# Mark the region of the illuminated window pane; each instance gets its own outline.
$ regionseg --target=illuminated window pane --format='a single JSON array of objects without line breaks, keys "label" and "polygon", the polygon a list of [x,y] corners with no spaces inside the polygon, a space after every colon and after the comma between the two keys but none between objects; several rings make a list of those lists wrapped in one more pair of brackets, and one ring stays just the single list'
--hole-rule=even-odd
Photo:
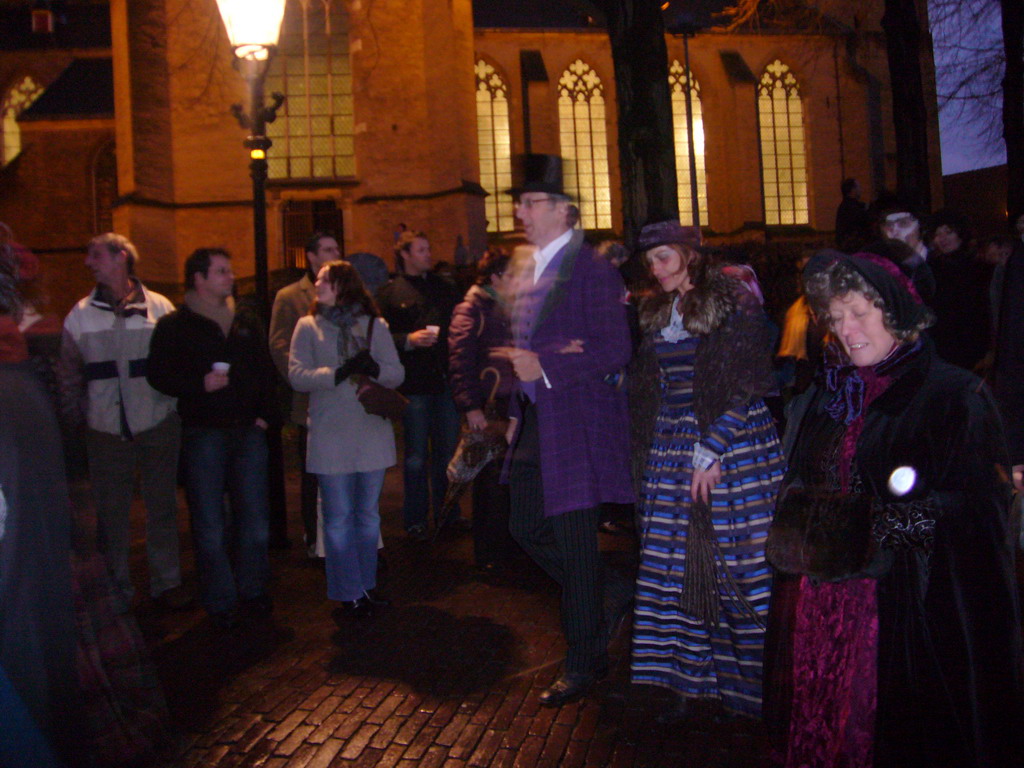
[{"label": "illuminated window pane", "polygon": [[18,116],[36,100],[45,91],[33,78],[26,76],[10,88],[4,98],[3,107],[3,146],[2,165],[6,165],[16,157],[21,151],[21,139],[20,128],[17,123]]},{"label": "illuminated window pane", "polygon": [[268,176],[273,179],[302,178],[329,178],[354,175],[354,130],[351,69],[348,60],[348,19],[343,0],[322,0],[316,3],[288,0],[278,51],[268,74],[265,88],[267,93],[282,92],[288,97],[276,121],[267,125],[267,133],[274,143],[267,156],[269,161]]},{"label": "illuminated window pane", "polygon": [[558,105],[561,152],[565,162],[565,190],[576,199],[581,215],[581,226],[602,229],[612,228],[610,182],[607,159],[607,137],[605,104],[601,80],[589,65],[578,59],[562,73],[558,83],[559,95]]},{"label": "illuminated window pane", "polygon": [[[699,84],[678,61],[673,61],[669,71],[669,83],[671,92],[675,143],[675,154],[680,221],[683,225],[698,225],[707,223],[705,157],[705,142]],[[686,99],[687,88],[691,96],[694,153],[695,157],[699,217],[695,217],[692,193]]]},{"label": "illuminated window pane", "polygon": [[322,136],[331,134],[330,125],[331,127],[331,121],[329,117],[325,116],[319,116],[313,118],[311,121],[311,129],[313,135]]},{"label": "illuminated window pane", "polygon": [[475,67],[477,90],[477,124],[481,185],[489,194],[485,199],[485,211],[488,232],[504,232],[513,231],[515,227],[513,203],[511,196],[503,191],[511,186],[511,154],[508,113],[508,85],[495,68],[480,58]]},{"label": "illuminated window pane", "polygon": [[271,177],[276,178],[287,177],[288,163],[287,158],[268,156],[268,175]]},{"label": "illuminated window pane", "polygon": [[769,225],[804,224],[809,223],[806,177],[806,161],[802,102],[799,95],[798,84],[788,67],[776,59],[767,68],[760,81],[757,104],[760,130],[761,166],[764,183],[763,188],[765,223]]},{"label": "illuminated window pane", "polygon": [[334,176],[332,158],[328,157],[313,157],[313,175],[319,177]]}]

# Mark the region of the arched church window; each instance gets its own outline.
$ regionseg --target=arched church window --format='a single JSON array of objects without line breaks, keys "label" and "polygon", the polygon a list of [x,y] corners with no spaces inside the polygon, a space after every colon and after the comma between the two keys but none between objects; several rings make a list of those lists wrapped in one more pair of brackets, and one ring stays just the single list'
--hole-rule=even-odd
[{"label": "arched church window", "polygon": [[[669,70],[669,81],[672,103],[677,182],[680,222],[685,225],[699,225],[708,221],[704,130],[699,85],[691,72],[687,72],[679,61],[673,61]],[[688,132],[686,98],[687,87],[691,96],[693,135],[699,217],[699,222],[694,215],[689,150],[690,138]]]},{"label": "arched church window", "polygon": [[765,220],[766,225],[805,224],[809,222],[805,141],[802,103],[797,81],[787,65],[777,59],[768,65],[760,81],[758,92],[758,109]]},{"label": "arched church window", "polygon": [[21,135],[17,120],[18,116],[36,100],[45,90],[31,76],[26,76],[8,89],[3,102],[3,148],[2,165],[6,165],[16,157],[21,151]]},{"label": "arched church window", "polygon": [[562,73],[559,82],[559,111],[561,152],[566,163],[564,180],[566,191],[576,199],[581,213],[581,222],[584,227],[610,229],[612,225],[608,145],[603,88],[600,78],[589,65],[578,59]]},{"label": "arched church window", "polygon": [[315,179],[351,176],[355,173],[354,132],[352,78],[348,46],[348,17],[343,0],[288,0],[277,53],[268,73],[265,87],[266,93],[281,92],[288,98],[274,122],[267,125],[267,134],[274,142],[268,154],[268,174],[271,179]]},{"label": "arched church window", "polygon": [[502,191],[509,189],[512,184],[508,89],[507,83],[493,67],[481,58],[475,65],[476,83],[477,127],[481,184],[489,194],[485,201],[485,209],[487,220],[487,232],[505,232],[514,230],[513,201],[510,195]]}]

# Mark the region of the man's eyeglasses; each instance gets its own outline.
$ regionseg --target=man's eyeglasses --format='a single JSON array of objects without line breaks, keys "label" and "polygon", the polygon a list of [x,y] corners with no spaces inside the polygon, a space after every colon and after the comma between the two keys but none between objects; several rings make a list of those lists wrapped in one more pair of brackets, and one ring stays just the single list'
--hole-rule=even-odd
[{"label": "man's eyeglasses", "polygon": [[527,198],[522,198],[516,203],[516,207],[523,208],[530,210],[533,206],[542,202],[548,202],[556,200],[548,195],[543,197]]}]

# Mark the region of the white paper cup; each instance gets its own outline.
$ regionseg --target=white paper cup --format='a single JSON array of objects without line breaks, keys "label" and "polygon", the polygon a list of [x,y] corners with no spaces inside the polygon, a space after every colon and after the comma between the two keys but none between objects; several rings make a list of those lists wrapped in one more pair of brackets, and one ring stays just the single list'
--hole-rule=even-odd
[{"label": "white paper cup", "polygon": [[212,368],[213,371],[226,374],[230,371],[230,363],[224,362],[214,362]]},{"label": "white paper cup", "polygon": [[427,325],[425,328],[426,330],[435,334],[439,334],[440,326],[436,325]]}]

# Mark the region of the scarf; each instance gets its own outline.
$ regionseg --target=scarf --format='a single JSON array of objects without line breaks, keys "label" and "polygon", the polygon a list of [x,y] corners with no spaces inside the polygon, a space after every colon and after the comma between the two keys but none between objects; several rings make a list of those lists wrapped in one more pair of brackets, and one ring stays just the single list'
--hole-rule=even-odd
[{"label": "scarf", "polygon": [[481,289],[496,302],[499,306],[507,311],[509,303],[505,295],[499,293],[495,287],[491,284],[485,284],[480,286]]},{"label": "scarf", "polygon": [[340,307],[336,305],[328,306],[317,302],[317,311],[326,321],[339,328],[337,346],[338,360],[343,361],[349,357],[348,351],[353,347],[352,329],[362,314],[361,309],[356,306]]},{"label": "scarf", "polygon": [[866,383],[886,380],[886,385],[898,374],[904,363],[917,355],[923,347],[923,341],[919,339],[915,342],[896,345],[883,360],[873,366],[859,367],[853,366],[838,342],[833,341],[826,346],[824,368],[826,390],[833,394],[825,409],[833,419],[847,425],[861,415],[865,405]]},{"label": "scarf", "polygon": [[224,304],[213,304],[203,299],[194,291],[187,291],[184,298],[184,302],[192,311],[213,321],[220,327],[226,338],[229,334],[234,320],[235,310],[235,305],[233,297],[228,296]]},{"label": "scarf", "polygon": [[873,366],[859,367],[853,366],[838,342],[833,341],[825,347],[825,387],[832,395],[825,408],[830,417],[846,426],[840,456],[839,476],[841,487],[844,492],[849,490],[850,473],[858,439],[863,429],[865,411],[868,405],[886,390],[903,371],[907,363],[915,358],[924,346],[921,338],[914,342],[896,345],[883,360]]}]

